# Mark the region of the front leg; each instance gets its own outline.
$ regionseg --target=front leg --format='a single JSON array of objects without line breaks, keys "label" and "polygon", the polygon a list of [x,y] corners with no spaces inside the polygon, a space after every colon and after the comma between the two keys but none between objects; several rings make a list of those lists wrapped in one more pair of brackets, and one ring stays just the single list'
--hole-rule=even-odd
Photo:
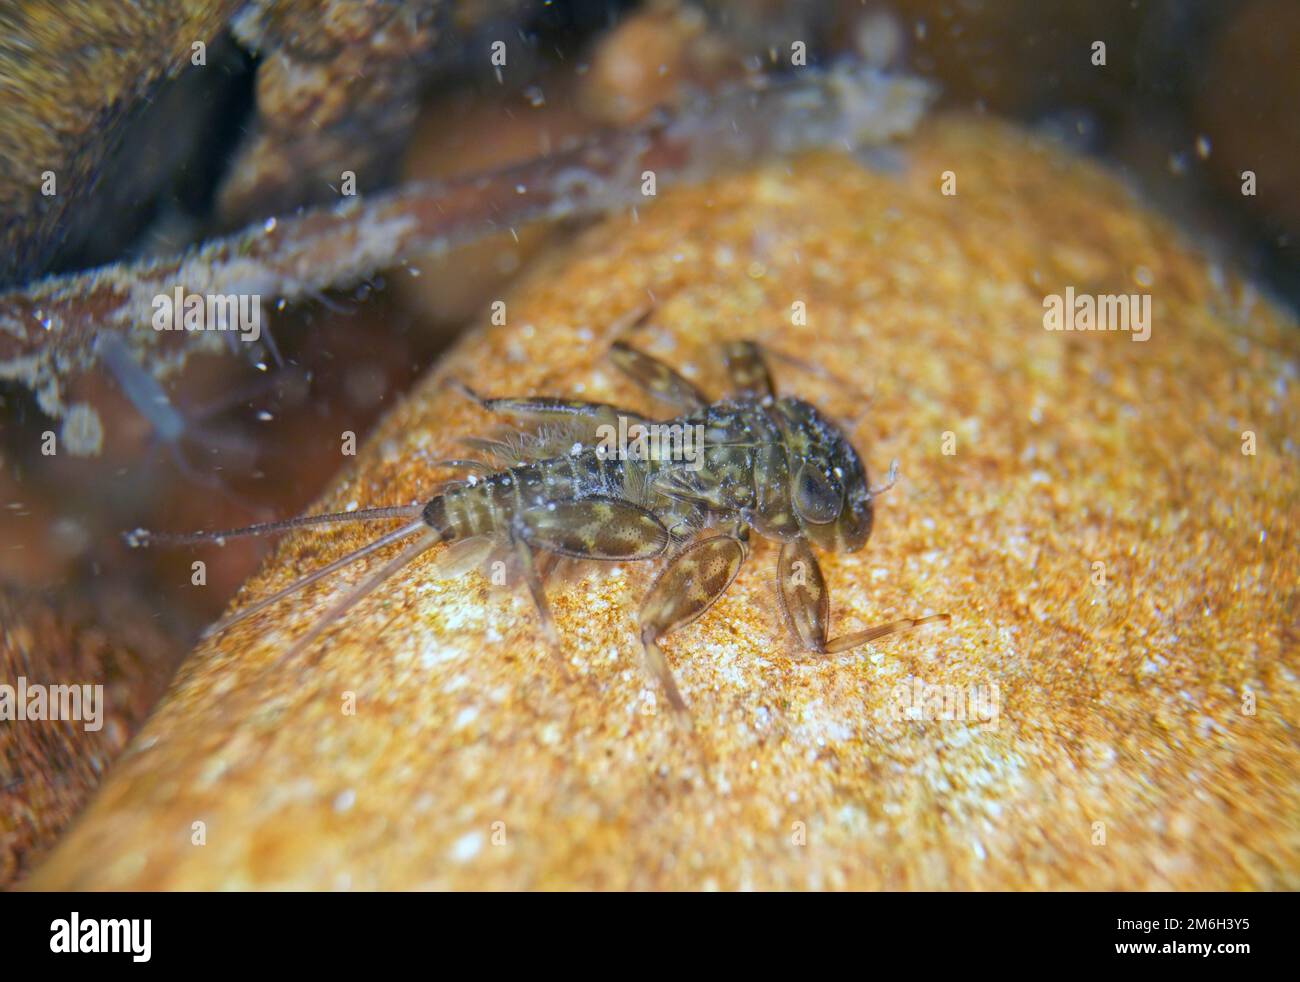
[{"label": "front leg", "polygon": [[572,424],[576,422],[588,425],[594,430],[597,426],[612,423],[616,425],[620,416],[626,417],[630,423],[649,423],[649,419],[638,413],[606,403],[543,396],[523,397],[485,397],[462,381],[453,378],[448,380],[447,384],[488,412],[526,420],[534,424]]},{"label": "front leg", "polygon": [[625,417],[627,425],[648,424],[651,420],[638,413],[605,403],[547,397],[485,397],[459,380],[451,379],[448,384],[487,412],[524,421],[537,431],[508,439],[465,438],[464,443],[503,465],[518,463],[524,460],[536,461],[569,453],[573,443],[598,443],[605,433],[618,430],[620,417]]},{"label": "front leg", "polygon": [[676,712],[686,713],[687,706],[658,642],[670,633],[693,622],[708,610],[733,582],[748,552],[746,542],[737,534],[724,534],[701,539],[688,546],[672,560],[651,588],[644,601],[640,612],[641,636],[648,670],[659,679],[669,703]]},{"label": "front leg", "polygon": [[775,388],[761,349],[755,341],[741,340],[727,343],[723,349],[724,359],[737,396],[769,401],[776,397]]},{"label": "front leg", "polygon": [[572,681],[544,587],[544,575],[533,549],[525,539],[521,528],[517,526],[511,530],[510,540],[518,567],[536,607],[543,634],[550,652],[563,677],[568,681]]},{"label": "front leg", "polygon": [[620,341],[616,341],[611,347],[610,356],[614,364],[635,383],[656,398],[676,406],[687,412],[696,410],[707,404],[708,400],[695,386],[666,364]]},{"label": "front leg", "polygon": [[821,654],[843,652],[884,636],[917,628],[934,623],[947,623],[951,618],[947,613],[917,618],[907,618],[881,624],[828,641],[829,617],[829,595],[819,562],[807,540],[800,536],[783,543],[778,566],[778,592],[786,622],[806,650]]}]

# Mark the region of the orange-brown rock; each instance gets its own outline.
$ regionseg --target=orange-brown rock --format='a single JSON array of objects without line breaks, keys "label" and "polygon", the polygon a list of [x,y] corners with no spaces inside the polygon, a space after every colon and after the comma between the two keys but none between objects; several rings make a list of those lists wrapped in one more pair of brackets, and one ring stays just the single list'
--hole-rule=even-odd
[{"label": "orange-brown rock", "polygon": [[[7,586],[0,588],[0,686],[9,687],[0,698],[0,889],[15,883],[36,864],[89,799],[113,761],[139,727],[162,692],[182,650],[141,611],[139,603],[104,590],[94,599],[77,599]],[[5,696],[31,692],[40,686],[48,696],[51,686],[102,686],[91,702],[83,702],[84,688],[73,698],[55,694],[61,714],[65,706],[80,711],[81,719],[50,719],[49,704],[26,701],[20,719],[15,705],[6,705]],[[29,718],[26,710],[35,704],[46,718]]]},{"label": "orange-brown rock", "polygon": [[[486,420],[437,381],[452,373],[491,393],[568,393],[629,403],[638,398],[604,360],[612,324],[652,294],[658,309],[639,343],[717,391],[716,342],[750,336],[849,378],[865,396],[855,400],[809,373],[780,368],[781,380],[846,415],[863,410],[856,440],[877,475],[899,457],[903,480],[880,502],[874,539],[861,554],[824,557],[834,623],[843,630],[925,609],[952,613],[949,630],[897,637],[825,660],[796,653],[774,609],[772,547],[759,547],[723,601],[664,645],[697,720],[693,741],[655,709],[633,625],[650,569],[626,567],[555,589],[553,600],[573,682],[556,671],[523,590],[495,587],[478,571],[449,581],[417,561],[351,614],[306,660],[268,667],[331,604],[342,584],[319,587],[199,648],[85,815],[32,881],[45,888],[1296,888],[1300,883],[1296,652],[1299,333],[1273,304],[1193,251],[1108,175],[992,122],[941,118],[921,130],[900,173],[875,172],[842,155],[812,157],[665,193],[636,216],[612,215],[524,279],[510,296],[508,325],[475,330],[383,425],[321,506],[410,501],[439,477],[426,466]],[[1043,298],[1071,287],[1087,293],[1151,294],[1152,336],[1044,331]],[[898,719],[899,686],[948,686],[949,706],[972,686],[997,687],[997,720]],[[258,596],[365,540],[360,532],[292,536],[248,586]],[[958,195],[940,194],[941,171],[956,171]],[[791,322],[795,302],[806,303],[807,324]]]},{"label": "orange-brown rock", "polygon": [[[189,66],[194,42],[211,42],[238,4],[235,0],[148,0],[134,3],[22,0],[0,8],[0,75],[5,91],[4,113],[0,117],[0,281],[16,280],[41,271],[65,238],[78,230],[102,176],[102,164],[122,136],[120,123],[156,92],[159,84]],[[129,181],[151,176],[152,158],[136,159]]]}]

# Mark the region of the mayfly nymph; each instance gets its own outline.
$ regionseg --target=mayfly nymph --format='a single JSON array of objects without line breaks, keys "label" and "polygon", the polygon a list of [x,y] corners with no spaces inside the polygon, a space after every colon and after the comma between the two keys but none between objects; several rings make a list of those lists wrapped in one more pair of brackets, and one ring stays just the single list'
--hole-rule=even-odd
[{"label": "mayfly nymph", "polygon": [[[553,652],[560,648],[543,585],[556,559],[665,562],[642,604],[638,621],[646,662],[675,711],[687,708],[659,643],[668,634],[697,620],[727,591],[749,553],[751,532],[781,542],[776,588],[786,625],[804,649],[819,654],[841,652],[893,633],[950,620],[947,614],[904,618],[835,638],[829,638],[829,593],[813,547],[850,553],[864,547],[873,527],[873,499],[891,485],[872,489],[860,458],[840,428],[805,400],[776,396],[761,348],[751,341],[726,344],[725,360],[735,393],[714,403],[669,366],[623,343],[613,344],[611,360],[654,397],[678,407],[679,415],[663,424],[608,404],[553,398],[487,398],[458,383],[460,389],[486,411],[531,422],[538,429],[524,439],[470,441],[488,460],[443,460],[442,465],[479,472],[444,486],[424,503],[302,517],[227,531],[180,534],[128,533],[128,543],[219,541],[236,536],[273,534],[305,526],[407,519],[403,525],[217,622],[207,633],[221,632],[304,588],[394,543],[408,545],[348,590],[283,658],[305,649],[346,612],[418,556],[441,543],[479,557],[495,547],[508,549],[531,593]],[[604,438],[612,429],[626,433],[630,424],[704,434],[696,454],[651,453],[613,454]]]}]

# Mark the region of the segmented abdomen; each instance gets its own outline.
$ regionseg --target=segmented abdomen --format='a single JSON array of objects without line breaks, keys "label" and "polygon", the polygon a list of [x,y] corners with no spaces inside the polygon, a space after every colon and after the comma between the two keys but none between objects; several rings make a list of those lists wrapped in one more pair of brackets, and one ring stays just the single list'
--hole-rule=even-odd
[{"label": "segmented abdomen", "polygon": [[424,520],[450,541],[478,536],[506,537],[519,512],[560,502],[603,496],[628,501],[652,511],[674,537],[684,537],[699,526],[736,517],[743,510],[761,525],[773,524],[764,517],[788,511],[788,466],[780,428],[761,404],[749,401],[715,403],[698,412],[656,424],[703,437],[685,453],[674,453],[661,458],[637,459],[602,453],[594,444],[579,444],[569,453],[508,468],[434,496],[424,510]]}]

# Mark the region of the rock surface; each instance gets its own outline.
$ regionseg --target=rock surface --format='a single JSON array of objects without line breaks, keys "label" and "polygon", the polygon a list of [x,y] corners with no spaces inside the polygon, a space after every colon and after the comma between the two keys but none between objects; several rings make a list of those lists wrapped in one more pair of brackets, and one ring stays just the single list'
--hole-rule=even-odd
[{"label": "rock surface", "polygon": [[[664,646],[697,719],[694,738],[671,725],[641,667],[633,617],[652,570],[628,565],[551,591],[573,682],[556,671],[522,588],[495,586],[480,572],[439,580],[424,558],[387,583],[304,660],[268,667],[337,597],[341,582],[323,584],[201,647],[71,833],[32,880],[37,888],[1300,888],[1300,802],[1296,664],[1299,333],[1277,308],[1187,246],[1111,177],[987,120],[939,119],[922,129],[899,172],[874,171],[844,156],[811,157],[665,194],[636,216],[612,216],[535,271],[508,300],[508,325],[475,331],[384,424],[321,505],[329,508],[411,501],[441,477],[427,462],[457,452],[455,436],[485,430],[483,414],[437,383],[452,374],[494,394],[553,393],[643,405],[604,358],[613,324],[653,294],[657,313],[636,342],[719,392],[713,345],[749,336],[836,373],[870,398],[853,398],[811,372],[775,366],[781,382],[846,417],[862,411],[855,438],[878,481],[897,456],[903,479],[879,504],[872,543],[854,556],[823,556],[836,632],[915,612],[949,610],[953,625],[819,661],[797,654],[775,612],[772,546],[760,545],[724,600]],[[1080,293],[1150,293],[1152,336],[1044,331],[1042,298],[1070,286]],[[290,537],[243,594],[257,597],[370,537],[343,529]],[[900,687],[946,686],[951,711],[973,686],[996,687],[996,720],[899,719]],[[939,193],[944,170],[956,172],[957,195]],[[922,716],[944,715],[920,690]],[[795,302],[806,303],[806,324],[791,323]]]},{"label": "rock surface", "polygon": [[[121,595],[77,599],[7,586],[0,587],[0,687],[0,729],[0,890],[17,882],[40,860],[85,805],[114,760],[141,725],[163,691],[182,648],[153,622],[138,602]],[[78,696],[67,695],[51,686],[78,686]],[[65,706],[82,718],[64,718]],[[35,703],[30,695],[39,688],[44,691]]]}]

